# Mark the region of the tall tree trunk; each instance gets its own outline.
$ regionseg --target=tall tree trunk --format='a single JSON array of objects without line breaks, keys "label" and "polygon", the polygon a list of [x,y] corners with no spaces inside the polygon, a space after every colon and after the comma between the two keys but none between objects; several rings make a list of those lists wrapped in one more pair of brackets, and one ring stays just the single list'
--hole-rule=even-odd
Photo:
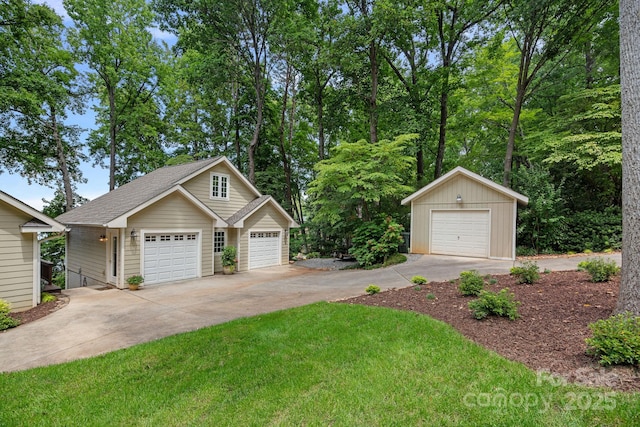
[{"label": "tall tree trunk", "polygon": [[[521,53],[518,81],[517,83],[515,104],[514,105],[512,121],[510,126],[504,163],[503,186],[510,188],[511,184],[513,157],[516,136],[518,129],[521,112],[524,102],[528,86],[538,68],[535,69],[531,76],[529,76],[529,69],[531,58],[527,53],[529,51],[525,48]],[[525,46],[530,44],[527,38]]]},{"label": "tall tree trunk", "polygon": [[116,152],[116,146],[117,142],[116,139],[117,133],[115,95],[115,89],[111,85],[107,85],[108,98],[109,102],[109,134],[110,142],[109,140],[110,152],[109,179],[109,190],[111,191],[115,189]]},{"label": "tall tree trunk", "polygon": [[62,175],[63,186],[65,197],[65,202],[64,211],[66,212],[72,209],[74,204],[73,193],[73,189],[71,183],[71,179],[65,153],[63,142],[58,128],[57,117],[57,113],[54,106],[50,106],[50,111],[52,136],[56,144],[56,148],[58,163],[58,168]]},{"label": "tall tree trunk", "polygon": [[323,120],[323,107],[324,96],[323,98],[324,86],[320,82],[319,74],[316,74],[316,96],[317,110],[318,132],[318,148],[319,160],[323,160],[325,157],[325,138]]},{"label": "tall tree trunk", "polygon": [[[439,178],[442,174],[442,169],[445,151],[447,119],[448,115],[448,88],[444,88],[441,93],[440,100],[440,115],[439,134],[438,147],[436,157],[434,173],[434,179]],[[448,82],[444,83],[448,86]]]},{"label": "tall tree trunk", "polygon": [[591,40],[588,40],[585,44],[585,85],[587,89],[592,89],[594,82],[594,77],[593,73],[595,68],[595,59],[593,55],[593,49]]},{"label": "tall tree trunk", "polygon": [[234,139],[234,145],[236,153],[236,166],[242,173],[241,149],[240,138],[240,124],[238,116],[238,106],[239,102],[238,87],[238,83],[234,81],[232,84],[233,113]]},{"label": "tall tree trunk", "polygon": [[292,67],[288,63],[286,73],[284,90],[279,129],[278,128],[279,140],[279,146],[285,181],[285,199],[286,203],[284,207],[290,215],[292,213],[292,203],[291,180],[291,171],[285,145],[285,134],[286,118],[289,90],[291,79]]},{"label": "tall tree trunk", "polygon": [[377,131],[378,123],[377,98],[379,69],[377,49],[378,49],[376,40],[372,40],[370,43],[369,53],[369,57],[371,68],[371,90],[369,102],[370,126],[370,143],[377,143],[378,139]]},{"label": "tall tree trunk", "polygon": [[629,311],[640,317],[640,211],[637,207],[640,203],[640,45],[637,41],[637,36],[640,32],[640,3],[636,0],[620,0],[620,46],[621,68],[622,126],[622,136],[623,170],[622,181],[623,231],[622,254],[622,274],[616,312]]}]

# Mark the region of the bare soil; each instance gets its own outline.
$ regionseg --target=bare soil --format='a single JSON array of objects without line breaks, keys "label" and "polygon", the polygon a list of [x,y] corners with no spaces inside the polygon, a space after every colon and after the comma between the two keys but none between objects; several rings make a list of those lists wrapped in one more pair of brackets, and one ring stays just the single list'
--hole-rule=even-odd
[{"label": "bare soil", "polygon": [[587,355],[585,338],[592,336],[587,324],[609,317],[615,308],[619,286],[619,277],[614,277],[609,283],[591,283],[587,272],[565,271],[542,274],[540,280],[533,285],[517,284],[516,278],[509,275],[495,275],[497,283],[485,286],[487,290],[496,291],[506,287],[515,294],[515,299],[521,302],[519,309],[520,318],[514,321],[494,316],[478,321],[472,315],[467,303],[474,298],[461,296],[457,289],[458,281],[442,282],[432,282],[425,285],[389,290],[373,295],[365,295],[345,300],[346,303],[380,306],[423,313],[449,324],[471,340],[512,360],[520,362],[534,370],[548,372],[562,377],[571,382],[594,386],[602,386],[621,391],[640,391],[640,370],[636,367],[623,366],[606,368],[600,366],[595,358]]}]

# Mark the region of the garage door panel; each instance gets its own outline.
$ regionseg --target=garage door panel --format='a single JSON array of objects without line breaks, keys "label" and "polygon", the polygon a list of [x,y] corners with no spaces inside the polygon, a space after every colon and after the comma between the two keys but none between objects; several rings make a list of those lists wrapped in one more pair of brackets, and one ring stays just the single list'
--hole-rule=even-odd
[{"label": "garage door panel", "polygon": [[199,242],[195,234],[187,235],[185,239],[185,233],[165,233],[161,234],[145,234],[144,262],[144,272],[145,282],[149,284],[193,278],[197,277],[198,265],[197,258]]},{"label": "garage door panel", "polygon": [[431,235],[431,253],[437,254],[482,257],[487,257],[489,253],[489,211],[466,211],[444,211],[440,212],[436,211],[432,212]]},{"label": "garage door panel", "polygon": [[279,265],[280,263],[280,232],[251,232],[249,240],[249,264],[251,269]]}]

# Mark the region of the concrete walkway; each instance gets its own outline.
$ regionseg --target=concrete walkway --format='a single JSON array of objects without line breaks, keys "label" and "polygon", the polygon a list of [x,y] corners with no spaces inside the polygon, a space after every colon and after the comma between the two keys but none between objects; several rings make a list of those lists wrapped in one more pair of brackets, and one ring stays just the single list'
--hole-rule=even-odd
[{"label": "concrete walkway", "polygon": [[[194,280],[151,286],[136,292],[114,289],[101,291],[90,288],[82,288],[63,291],[70,299],[68,305],[46,317],[0,334],[0,371],[7,372],[60,363],[98,355],[175,334],[189,331],[243,317],[309,304],[314,302],[341,299],[362,294],[371,282],[385,289],[411,286],[410,280],[413,275],[423,275],[430,281],[442,281],[457,278],[462,270],[476,270],[483,274],[491,273],[495,274],[508,273],[514,262],[507,261],[441,256],[411,256],[408,263],[383,269],[363,270],[319,271],[293,265],[262,269],[228,276],[220,275]],[[579,262],[588,256],[540,259],[536,262],[542,270],[574,270]],[[618,253],[605,256],[614,260],[620,265],[622,256]]]}]

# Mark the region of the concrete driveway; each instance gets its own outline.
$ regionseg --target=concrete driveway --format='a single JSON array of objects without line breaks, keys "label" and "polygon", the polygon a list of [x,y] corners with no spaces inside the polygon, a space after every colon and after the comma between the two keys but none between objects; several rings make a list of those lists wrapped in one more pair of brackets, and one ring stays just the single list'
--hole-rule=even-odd
[{"label": "concrete driveway", "polygon": [[[69,304],[50,315],[31,323],[0,333],[0,371],[14,371],[90,357],[175,334],[189,331],[243,317],[304,305],[315,302],[341,299],[362,294],[367,285],[373,283],[384,289],[411,286],[410,280],[413,275],[423,275],[430,281],[441,281],[457,278],[462,270],[476,270],[482,273],[508,273],[514,262],[445,256],[420,256],[412,255],[407,263],[389,268],[366,271],[362,270],[322,271],[292,265],[249,271],[228,276],[220,275],[194,280],[151,286],[139,291],[117,290],[100,291],[88,287],[63,291],[69,298]],[[541,269],[560,270],[572,270],[587,256],[550,258],[536,261]],[[614,260],[620,265],[622,256],[618,253],[605,256]]]}]

